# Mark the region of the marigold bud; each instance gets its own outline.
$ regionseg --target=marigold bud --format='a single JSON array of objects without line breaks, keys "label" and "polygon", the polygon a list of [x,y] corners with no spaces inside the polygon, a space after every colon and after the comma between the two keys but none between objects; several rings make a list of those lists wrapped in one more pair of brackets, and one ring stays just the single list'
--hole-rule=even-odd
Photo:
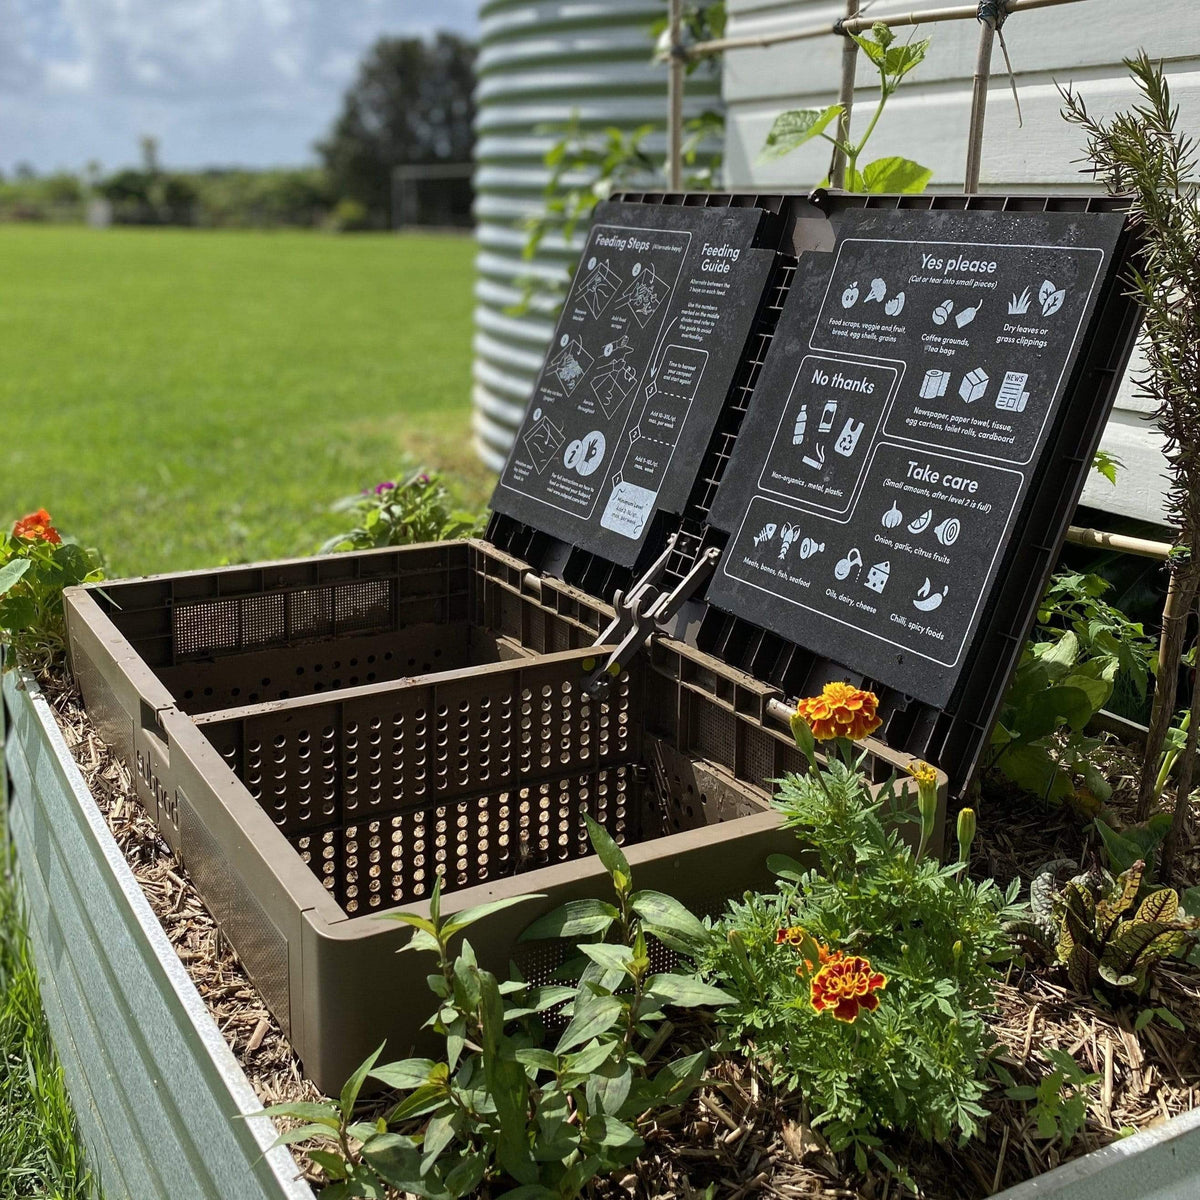
[{"label": "marigold bud", "polygon": [[959,860],[964,863],[968,861],[971,846],[975,837],[977,828],[977,822],[975,810],[968,807],[959,811],[957,822],[957,836],[959,848]]}]

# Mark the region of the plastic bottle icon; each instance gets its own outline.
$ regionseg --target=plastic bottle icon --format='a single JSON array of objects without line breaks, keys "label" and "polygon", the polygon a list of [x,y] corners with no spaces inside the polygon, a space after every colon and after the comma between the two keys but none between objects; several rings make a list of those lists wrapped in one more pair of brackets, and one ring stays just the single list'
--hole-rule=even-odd
[{"label": "plastic bottle icon", "polygon": [[801,445],[804,439],[807,425],[807,404],[801,404],[795,423],[794,428],[792,443],[795,446]]}]

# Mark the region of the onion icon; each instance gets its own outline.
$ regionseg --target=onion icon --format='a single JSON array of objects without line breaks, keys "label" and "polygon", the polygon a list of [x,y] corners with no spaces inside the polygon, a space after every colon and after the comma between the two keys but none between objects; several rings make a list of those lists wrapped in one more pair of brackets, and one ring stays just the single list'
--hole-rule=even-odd
[{"label": "onion icon", "polygon": [[940,543],[946,546],[951,546],[956,542],[961,531],[960,521],[956,518],[948,518],[935,528],[935,534]]}]

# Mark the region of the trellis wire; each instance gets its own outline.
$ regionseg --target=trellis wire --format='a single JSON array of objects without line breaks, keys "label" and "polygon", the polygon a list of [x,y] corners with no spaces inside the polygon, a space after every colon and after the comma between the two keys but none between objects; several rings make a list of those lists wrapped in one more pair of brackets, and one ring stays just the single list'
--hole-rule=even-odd
[{"label": "trellis wire", "polygon": [[[668,182],[673,191],[680,189],[682,176],[681,161],[683,94],[686,63],[734,49],[757,48],[833,35],[846,37],[866,30],[880,20],[892,28],[969,19],[980,20],[981,30],[974,80],[964,190],[969,193],[977,190],[993,38],[1005,19],[1013,13],[1082,2],[1082,0],[983,0],[979,3],[931,10],[859,15],[860,0],[847,0],[847,15],[835,22],[755,36],[727,37],[685,45],[680,42],[682,0],[669,0],[670,47],[668,61]],[[848,134],[854,83],[855,59],[850,43],[844,55],[840,99],[846,108],[839,122],[839,133]],[[835,153],[830,177],[835,186],[844,181],[844,161]]]}]

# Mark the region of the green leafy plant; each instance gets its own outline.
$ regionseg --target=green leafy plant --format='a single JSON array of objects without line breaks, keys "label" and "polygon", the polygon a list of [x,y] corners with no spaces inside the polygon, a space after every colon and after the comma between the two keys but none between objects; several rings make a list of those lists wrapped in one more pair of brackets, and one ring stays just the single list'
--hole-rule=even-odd
[{"label": "green leafy plant", "polygon": [[1145,823],[1127,825],[1119,831],[1098,817],[1093,822],[1103,845],[1109,867],[1118,873],[1131,869],[1139,860],[1147,864],[1147,875],[1154,874],[1149,868],[1153,862],[1155,854],[1169,831],[1171,819],[1169,814],[1155,813]]},{"label": "green leafy plant", "polygon": [[0,665],[6,670],[19,665],[40,674],[65,659],[66,635],[62,593],[64,588],[103,579],[100,555],[63,538],[53,524],[49,513],[42,509],[17,521],[9,534],[0,535]]},{"label": "green leafy plant", "polygon": [[1116,487],[1118,471],[1124,469],[1125,465],[1121,459],[1100,448],[1095,454],[1093,461],[1093,469],[1112,485]]},{"label": "green leafy plant", "polygon": [[1143,890],[1144,863],[1139,860],[1115,877],[1100,868],[1079,874],[1057,886],[1059,863],[1047,865],[1031,884],[1031,916],[1028,922],[1015,922],[1010,931],[1025,936],[1050,959],[1065,967],[1072,987],[1084,994],[1128,991],[1138,995],[1144,993],[1149,972],[1160,960],[1183,955],[1196,944],[1199,922],[1181,910],[1178,894],[1169,887]]},{"label": "green leafy plant", "polygon": [[[898,832],[915,819],[907,788],[886,787],[873,799],[862,771],[862,758],[850,763],[831,758],[823,768],[811,757],[809,774],[781,779],[777,804],[799,839],[803,860],[777,856],[768,861],[780,880],[774,893],[748,895],[729,906],[704,965],[720,985],[736,995],[736,1003],[721,1015],[733,1039],[766,1064],[777,1084],[798,1091],[835,1151],[851,1148],[861,1170],[887,1129],[933,1139],[972,1136],[986,1112],[979,1102],[987,1089],[986,1064],[994,1042],[982,1015],[990,1008],[1001,962],[1011,953],[1003,925],[1017,914],[1015,884],[1005,895],[990,880],[978,884],[965,876],[965,857],[974,834],[973,811],[963,810],[959,861],[946,866],[913,852]],[[822,972],[831,965],[864,962],[884,984],[861,1004],[869,1011],[835,1013],[823,1002]],[[811,738],[797,737],[797,745],[811,756]]]},{"label": "green leafy plant", "polygon": [[1044,1073],[1036,1085],[1017,1085],[1010,1072],[997,1062],[995,1069],[1000,1079],[1007,1085],[1005,1094],[1012,1099],[1032,1102],[1031,1113],[1039,1138],[1058,1140],[1063,1148],[1067,1147],[1084,1127],[1088,1109],[1087,1088],[1100,1081],[1100,1075],[1085,1072],[1068,1052],[1057,1048],[1046,1048],[1042,1052],[1051,1064],[1051,1069]]},{"label": "green leafy plant", "polygon": [[885,22],[875,22],[869,35],[853,35],[853,39],[880,74],[880,94],[876,108],[860,138],[841,137],[837,131],[846,109],[839,103],[820,109],[789,110],[778,115],[768,133],[761,157],[767,159],[783,157],[818,136],[844,153],[846,159],[845,190],[853,192],[880,193],[917,193],[923,191],[932,177],[932,170],[903,157],[891,156],[875,160],[859,169],[858,163],[890,100],[906,76],[924,60],[930,44],[930,39],[911,41],[902,45],[895,44],[895,36]]},{"label": "green leafy plant", "polygon": [[1075,795],[1077,776],[1099,803],[1111,797],[1111,788],[1094,759],[1101,740],[1084,735],[1087,725],[1109,699],[1119,677],[1144,694],[1151,668],[1153,645],[1140,624],[1131,621],[1101,597],[1110,585],[1096,575],[1063,574],[1052,577],[1038,612],[1038,626],[1021,659],[1005,697],[992,735],[988,763],[1020,788],[1055,804]]},{"label": "green leafy plant", "polygon": [[[269,1113],[304,1123],[280,1136],[279,1142],[318,1140],[323,1146],[309,1154],[334,1182],[322,1200],[410,1193],[433,1200],[465,1196],[485,1184],[516,1200],[572,1200],[595,1178],[633,1162],[643,1145],[640,1127],[686,1099],[702,1077],[708,1055],[702,1051],[652,1066],[666,1031],[667,1009],[727,1005],[731,996],[688,973],[651,971],[649,949],[653,939],[684,955],[699,954],[712,935],[678,900],[654,891],[635,891],[627,858],[609,834],[588,817],[591,844],[612,878],[616,902],[576,900],[534,922],[522,935],[528,939],[562,938],[578,944],[579,970],[575,984],[531,988],[517,976],[503,982],[480,966],[468,941],[452,956],[452,942],[483,917],[530,897],[511,898],[443,917],[439,879],[431,898],[429,915],[395,914],[415,931],[405,950],[435,953],[438,970],[427,978],[438,1007],[428,1025],[446,1044],[442,1061],[418,1058],[377,1066],[379,1050],[350,1078],[337,1103],[275,1105]],[[368,1077],[406,1095],[386,1113],[372,1122],[355,1121],[353,1108]],[[555,1013],[559,1032],[547,1042],[543,1015]]]},{"label": "green leafy plant", "polygon": [[331,537],[320,548],[320,553],[378,548],[475,536],[482,532],[487,516],[450,509],[450,495],[439,475],[419,470],[399,482],[384,481],[358,495],[345,498],[334,506],[334,511],[354,513],[359,523],[348,532]]}]

